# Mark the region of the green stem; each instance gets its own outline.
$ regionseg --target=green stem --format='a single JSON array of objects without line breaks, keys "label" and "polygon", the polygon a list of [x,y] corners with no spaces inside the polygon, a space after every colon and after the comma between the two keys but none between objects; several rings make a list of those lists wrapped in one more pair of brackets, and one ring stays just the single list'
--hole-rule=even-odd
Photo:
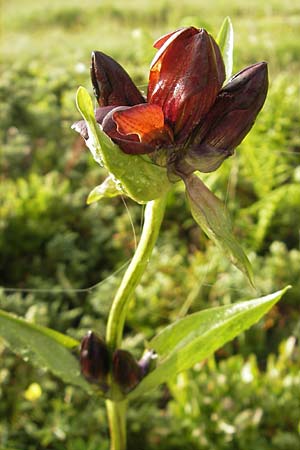
[{"label": "green stem", "polygon": [[126,417],[127,401],[116,402],[109,400],[106,401],[106,406],[109,425],[111,441],[111,450],[126,450]]},{"label": "green stem", "polygon": [[[140,240],[132,260],[125,274],[113,301],[108,320],[106,336],[106,342],[111,351],[121,347],[124,326],[129,303],[133,293],[141,278],[146,268],[158,236],[165,209],[166,201],[166,196],[165,196],[147,203],[144,216],[144,224]],[[126,450],[126,414],[127,400],[117,402],[112,400],[107,400],[106,404],[111,437],[111,450]],[[115,386],[112,379],[112,392],[119,387]]]},{"label": "green stem", "polygon": [[107,325],[106,340],[107,345],[113,350],[120,347],[122,340],[123,330],[127,312],[129,301],[145,270],[158,236],[165,209],[166,197],[162,197],[147,203],[144,216],[144,223],[141,237],[138,246],[131,262],[125,274],[113,301],[109,316]]}]

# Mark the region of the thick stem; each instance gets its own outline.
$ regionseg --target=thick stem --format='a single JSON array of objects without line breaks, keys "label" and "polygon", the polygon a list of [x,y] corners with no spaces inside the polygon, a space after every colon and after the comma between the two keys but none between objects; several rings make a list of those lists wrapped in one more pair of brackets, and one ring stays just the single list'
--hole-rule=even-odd
[{"label": "thick stem", "polygon": [[[120,347],[122,342],[123,330],[127,312],[129,301],[145,270],[158,236],[165,209],[166,201],[166,196],[147,203],[144,216],[144,224],[140,240],[138,246],[131,262],[125,274],[113,301],[108,320],[106,336],[106,343],[112,351]],[[127,400],[116,402],[112,400],[107,400],[106,404],[109,424],[111,437],[111,450],[126,450],[126,410]],[[116,388],[118,391],[118,386],[114,385],[114,380],[112,380],[112,393]]]}]

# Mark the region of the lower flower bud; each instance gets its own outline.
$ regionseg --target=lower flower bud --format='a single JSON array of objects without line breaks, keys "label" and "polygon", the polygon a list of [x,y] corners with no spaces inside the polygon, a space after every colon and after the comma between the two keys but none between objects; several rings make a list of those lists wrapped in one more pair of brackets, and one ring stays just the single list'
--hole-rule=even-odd
[{"label": "lower flower bud", "polygon": [[103,391],[108,391],[107,377],[110,370],[110,357],[109,352],[105,343],[101,338],[91,331],[86,335],[83,339],[81,343],[80,354],[80,361],[81,371],[83,375],[86,379],[92,383],[95,383],[99,385]]},{"label": "lower flower bud", "polygon": [[113,355],[113,368],[112,366],[113,377],[115,381],[120,387],[123,393],[127,393],[133,389],[141,380],[144,374],[143,370],[136,361],[132,355],[128,352],[124,350],[116,350]]}]

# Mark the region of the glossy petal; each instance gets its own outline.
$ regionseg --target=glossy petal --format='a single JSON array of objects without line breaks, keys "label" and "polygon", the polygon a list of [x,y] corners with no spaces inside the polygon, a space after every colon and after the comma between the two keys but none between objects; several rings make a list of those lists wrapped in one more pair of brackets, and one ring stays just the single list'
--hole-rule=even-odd
[{"label": "glossy petal", "polygon": [[[117,107],[112,110],[105,118],[102,124],[103,130],[124,152],[130,154],[145,154],[150,153],[154,151],[156,147],[155,143],[149,140],[141,141],[139,135],[143,136],[143,129],[137,129],[139,124],[131,129],[130,133],[128,128],[128,134],[122,133],[118,130],[118,125],[117,120],[123,122],[121,114],[131,109],[131,107]],[[122,131],[124,129],[121,127]]]},{"label": "glossy petal", "polygon": [[123,105],[130,106],[144,102],[144,98],[135,85],[125,70],[111,57],[101,52],[95,51],[92,53],[91,74],[91,78],[95,95],[100,106],[108,106],[112,105],[117,106]]},{"label": "glossy petal", "polygon": [[192,36],[197,33],[197,29],[192,27],[190,28],[182,28],[174,32],[169,33],[165,35],[160,38],[154,43],[154,47],[159,50],[154,57],[151,63],[150,68],[150,72],[147,99],[151,99],[153,94],[155,90],[157,90],[161,75],[161,66],[167,50],[172,47],[173,43],[177,40],[181,38],[181,36],[189,35]]},{"label": "glossy petal", "polygon": [[116,111],[113,115],[113,119],[117,124],[117,129],[120,134],[127,135],[134,134],[138,136],[140,141],[154,145],[157,143],[159,144],[163,142],[170,143],[172,142],[172,133],[169,127],[165,126],[164,119],[164,115],[162,110],[158,105],[146,104],[138,105],[125,109]]},{"label": "glossy petal", "polygon": [[175,132],[175,138],[178,143],[183,142],[187,139],[191,132],[208,111],[214,102],[225,78],[225,69],[219,49],[212,37],[204,30],[191,27],[182,29],[170,35],[169,39],[164,41],[152,63],[151,67],[148,91],[148,102],[162,106],[166,121],[172,126]]},{"label": "glossy petal", "polygon": [[[233,153],[234,148],[238,146],[252,127],[259,112],[264,104],[268,88],[268,80],[267,65],[264,61],[253,65],[243,70],[233,77],[230,81],[219,94],[216,101],[197,132],[197,135],[188,153],[186,160],[195,169],[206,171],[214,170],[219,166],[222,161],[222,154],[224,159]],[[211,166],[209,170],[203,170],[203,166]]]}]

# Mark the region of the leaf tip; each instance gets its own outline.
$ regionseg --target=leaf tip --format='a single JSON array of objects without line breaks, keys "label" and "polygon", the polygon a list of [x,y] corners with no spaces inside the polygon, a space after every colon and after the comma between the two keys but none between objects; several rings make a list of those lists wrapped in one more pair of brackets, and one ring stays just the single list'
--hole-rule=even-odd
[{"label": "leaf tip", "polygon": [[92,195],[90,194],[92,193],[90,193],[87,198],[86,201],[86,205],[88,205],[92,204],[95,200],[94,200]]},{"label": "leaf tip", "polygon": [[83,86],[79,86],[76,93],[76,102],[78,107],[78,101],[79,103],[80,99],[84,93],[85,89]]},{"label": "leaf tip", "polygon": [[289,290],[292,289],[293,286],[292,285],[288,285],[284,288],[283,288],[281,292],[282,292],[282,296],[283,295]]}]

